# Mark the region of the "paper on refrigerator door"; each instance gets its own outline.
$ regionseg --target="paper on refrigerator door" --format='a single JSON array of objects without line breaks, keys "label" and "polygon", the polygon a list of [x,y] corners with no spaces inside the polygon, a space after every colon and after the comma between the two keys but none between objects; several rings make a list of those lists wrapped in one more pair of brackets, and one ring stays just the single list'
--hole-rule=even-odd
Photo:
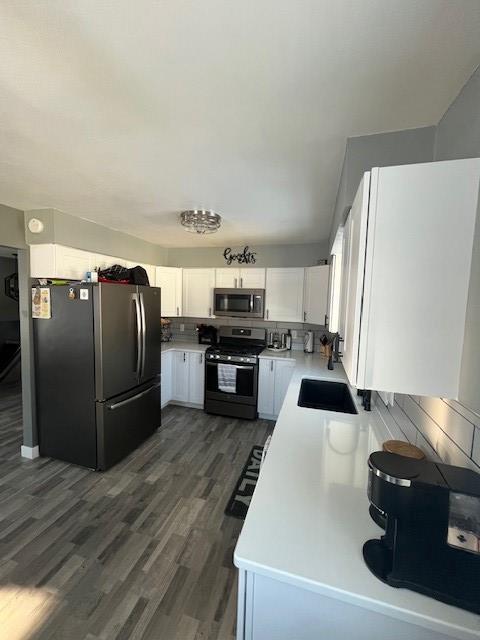
[{"label": "paper on refrigerator door", "polygon": [[51,302],[50,289],[42,287],[34,287],[32,290],[32,317],[42,319],[51,319]]}]

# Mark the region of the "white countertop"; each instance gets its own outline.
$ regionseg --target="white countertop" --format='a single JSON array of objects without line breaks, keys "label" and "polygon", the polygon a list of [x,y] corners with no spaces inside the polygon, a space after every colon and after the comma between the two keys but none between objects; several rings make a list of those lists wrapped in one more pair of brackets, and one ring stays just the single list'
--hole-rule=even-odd
[{"label": "white countertop", "polygon": [[367,539],[381,537],[382,531],[371,519],[368,512],[367,483],[367,460],[370,452],[381,449],[381,443],[391,436],[376,409],[366,412],[358,405],[358,416],[298,407],[297,402],[301,379],[307,377],[346,381],[342,366],[337,364],[332,372],[327,369],[327,360],[318,355],[294,351],[279,354],[263,351],[260,358],[295,359],[296,367],[277,421],[271,443],[234,555],[236,567],[274,578],[458,638],[480,638],[480,616],[439,602],[406,589],[395,589],[384,584],[372,575],[363,561],[362,546]]},{"label": "white countertop", "polygon": [[171,341],[167,342],[162,342],[161,347],[161,352],[174,351],[184,351],[201,353],[205,353],[206,349],[211,345],[205,344],[199,344],[194,342],[180,341]]}]

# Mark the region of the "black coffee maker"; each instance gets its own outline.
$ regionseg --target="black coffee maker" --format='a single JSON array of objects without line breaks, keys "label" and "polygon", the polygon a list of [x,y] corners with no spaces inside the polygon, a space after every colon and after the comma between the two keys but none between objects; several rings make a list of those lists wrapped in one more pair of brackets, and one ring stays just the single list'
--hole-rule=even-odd
[{"label": "black coffee maker", "polygon": [[367,541],[363,548],[364,560],[374,575],[387,584],[396,587],[405,587],[458,607],[480,614],[480,475],[468,469],[400,456],[396,454],[381,451],[370,454],[369,463],[368,497],[371,503],[386,516],[385,534],[381,538]]}]

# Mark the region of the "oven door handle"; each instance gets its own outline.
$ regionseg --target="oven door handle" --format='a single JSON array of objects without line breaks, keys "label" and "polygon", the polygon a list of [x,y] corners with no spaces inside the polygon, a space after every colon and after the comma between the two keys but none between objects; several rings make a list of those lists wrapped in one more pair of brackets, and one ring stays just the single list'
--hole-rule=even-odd
[{"label": "oven door handle", "polygon": [[253,370],[254,369],[254,365],[238,365],[234,363],[230,363],[224,362],[221,363],[217,362],[208,362],[207,360],[207,365],[211,366],[215,366],[219,364],[230,364],[233,366],[238,369],[249,369]]}]

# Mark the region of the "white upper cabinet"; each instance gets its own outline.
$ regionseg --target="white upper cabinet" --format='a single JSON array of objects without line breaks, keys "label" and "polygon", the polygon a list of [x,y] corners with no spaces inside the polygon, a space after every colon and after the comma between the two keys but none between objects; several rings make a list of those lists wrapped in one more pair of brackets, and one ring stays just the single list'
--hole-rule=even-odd
[{"label": "white upper cabinet", "polygon": [[194,317],[203,318],[212,317],[213,311],[213,290],[215,287],[215,269],[211,268],[191,268],[187,269],[183,269],[183,315],[187,317]]},{"label": "white upper cabinet", "polygon": [[469,285],[471,276],[472,252],[478,202],[480,173],[480,158],[371,169],[369,192],[367,187],[368,173],[364,178],[351,211],[348,231],[349,255],[344,282],[346,288],[344,363],[350,382],[360,388],[438,397],[458,398]]},{"label": "white upper cabinet", "polygon": [[261,289],[265,289],[265,284],[266,278],[265,269],[261,268],[241,268],[239,276],[240,278],[239,283],[240,288]]},{"label": "white upper cabinet", "polygon": [[303,301],[304,279],[304,268],[267,268],[266,273],[266,303],[265,320],[280,321],[303,322]]},{"label": "white upper cabinet", "polygon": [[265,269],[259,268],[237,268],[232,267],[228,268],[222,268],[216,269],[216,288],[240,288],[265,289]]},{"label": "white upper cabinet", "polygon": [[182,316],[182,269],[173,267],[156,267],[156,286],[161,288],[161,315],[164,317]]},{"label": "white upper cabinet", "polygon": [[30,265],[31,277],[38,278],[62,278],[76,280],[81,280],[86,277],[86,273],[94,268],[95,262],[95,254],[77,249],[54,244],[42,244],[30,246]]},{"label": "white upper cabinet", "polygon": [[216,280],[215,285],[218,288],[237,288],[239,285],[239,279],[240,277],[238,268],[217,268],[215,271],[215,276]]},{"label": "white upper cabinet", "polygon": [[318,266],[305,268],[304,306],[304,322],[313,324],[326,325],[328,301],[329,279],[330,268],[329,265]]}]

